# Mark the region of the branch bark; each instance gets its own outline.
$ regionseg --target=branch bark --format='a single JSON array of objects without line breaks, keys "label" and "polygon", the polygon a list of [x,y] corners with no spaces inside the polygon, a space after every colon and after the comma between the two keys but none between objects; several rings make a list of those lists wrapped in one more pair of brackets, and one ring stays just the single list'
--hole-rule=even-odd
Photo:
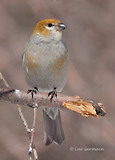
[{"label": "branch bark", "polygon": [[0,88],[0,101],[7,101],[13,103],[14,103],[31,107],[33,107],[33,104],[37,103],[39,107],[44,107],[42,106],[49,107],[55,107],[61,109],[69,110],[80,113],[82,116],[86,117],[90,116],[97,117],[99,116],[97,115],[104,116],[106,112],[104,106],[101,104],[103,103],[97,103],[92,100],[85,100],[80,98],[79,96],[75,97],[68,96],[61,93],[58,93],[58,97],[53,99],[53,100],[51,103],[47,93],[38,93],[35,95],[33,101],[31,95],[26,93],[26,92],[15,89],[9,88]]}]

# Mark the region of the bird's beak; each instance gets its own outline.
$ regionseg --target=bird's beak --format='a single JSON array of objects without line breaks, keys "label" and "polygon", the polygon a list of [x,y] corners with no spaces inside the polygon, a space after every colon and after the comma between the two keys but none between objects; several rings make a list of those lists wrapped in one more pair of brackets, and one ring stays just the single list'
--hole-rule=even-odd
[{"label": "bird's beak", "polygon": [[59,23],[58,27],[61,32],[63,30],[68,27],[63,23]]}]

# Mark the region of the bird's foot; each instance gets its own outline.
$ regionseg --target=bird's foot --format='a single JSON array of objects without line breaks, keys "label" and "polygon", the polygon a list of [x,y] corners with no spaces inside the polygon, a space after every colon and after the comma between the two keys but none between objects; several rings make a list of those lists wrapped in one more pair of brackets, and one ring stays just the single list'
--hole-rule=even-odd
[{"label": "bird's foot", "polygon": [[51,103],[54,96],[57,98],[57,92],[55,87],[54,90],[48,93],[48,97],[51,96],[50,101]]},{"label": "bird's foot", "polygon": [[38,90],[38,89],[39,88],[35,87],[32,89],[28,89],[27,94],[31,93],[32,99],[33,99],[34,94],[37,94]]}]

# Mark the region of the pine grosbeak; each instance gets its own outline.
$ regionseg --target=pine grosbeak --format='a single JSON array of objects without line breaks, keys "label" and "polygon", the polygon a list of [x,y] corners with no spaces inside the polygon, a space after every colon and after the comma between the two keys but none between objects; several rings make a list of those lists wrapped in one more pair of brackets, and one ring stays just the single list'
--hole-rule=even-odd
[{"label": "pine grosbeak", "polygon": [[[67,77],[68,67],[68,56],[67,49],[63,41],[62,40],[62,31],[66,28],[65,24],[61,23],[59,20],[53,19],[46,19],[37,23],[30,38],[26,43],[23,52],[23,60],[22,65],[25,75],[26,80],[29,86],[33,89],[38,89],[39,92],[48,92],[51,97],[51,101],[53,97],[53,95],[57,95],[56,92],[61,92],[65,85]],[[64,139],[64,135],[62,127],[60,113],[59,109],[55,108],[46,108],[44,105],[43,109],[43,113],[45,126],[45,144],[47,145],[51,144],[53,140],[60,145]]]}]

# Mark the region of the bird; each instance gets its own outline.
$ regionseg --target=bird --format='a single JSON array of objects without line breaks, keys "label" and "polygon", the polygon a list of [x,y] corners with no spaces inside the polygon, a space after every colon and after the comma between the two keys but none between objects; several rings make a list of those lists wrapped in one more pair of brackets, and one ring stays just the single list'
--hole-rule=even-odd
[{"label": "bird", "polygon": [[[48,96],[51,96],[50,100],[52,104],[52,100],[55,95],[57,98],[57,93],[62,91],[65,85],[67,80],[68,68],[68,51],[66,46],[62,39],[62,32],[66,27],[66,25],[59,20],[55,19],[46,19],[39,21],[34,28],[32,33],[29,39],[25,44],[22,55],[22,67],[24,72],[25,78],[30,88],[28,91],[29,94],[31,92],[33,98],[34,93],[39,92],[44,92],[48,93]],[[45,144],[46,146],[54,142],[57,144],[61,144],[64,140],[65,139],[64,132],[62,126],[60,112],[60,110],[56,108],[49,108],[44,106],[42,107],[43,113],[45,130],[44,135]]]}]

